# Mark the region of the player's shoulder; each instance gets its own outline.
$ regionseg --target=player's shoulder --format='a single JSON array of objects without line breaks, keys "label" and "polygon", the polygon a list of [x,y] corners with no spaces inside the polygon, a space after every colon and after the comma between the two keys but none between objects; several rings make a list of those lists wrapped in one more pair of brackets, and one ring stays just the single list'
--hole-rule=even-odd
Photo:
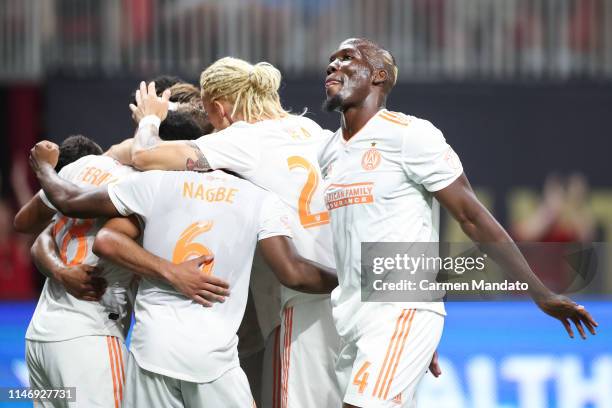
[{"label": "player's shoulder", "polygon": [[379,126],[385,126],[391,129],[405,137],[418,140],[425,142],[429,140],[435,141],[443,137],[442,133],[433,123],[428,120],[399,112],[384,110],[378,114],[379,122],[378,120]]},{"label": "player's shoulder", "polygon": [[391,111],[386,109],[384,109],[378,112],[377,118],[380,119],[379,123],[393,128],[400,129],[404,129],[410,127],[417,118],[400,112]]},{"label": "player's shoulder", "polygon": [[263,200],[271,194],[269,191],[237,175],[225,170],[215,170],[204,173],[192,173],[202,175],[206,184],[210,185],[212,184],[223,185],[231,188],[235,188],[243,192],[242,196],[248,197],[249,202],[254,202]]},{"label": "player's shoulder", "polygon": [[86,155],[66,165],[60,170],[58,174],[63,178],[67,178],[74,175],[80,171],[80,170],[92,165],[100,156],[96,155]]},{"label": "player's shoulder", "polygon": [[287,120],[290,121],[293,127],[301,129],[305,136],[310,137],[317,139],[321,139],[326,140],[333,136],[333,132],[329,130],[322,128],[317,122],[310,118],[306,116],[306,113],[301,115],[290,115]]}]

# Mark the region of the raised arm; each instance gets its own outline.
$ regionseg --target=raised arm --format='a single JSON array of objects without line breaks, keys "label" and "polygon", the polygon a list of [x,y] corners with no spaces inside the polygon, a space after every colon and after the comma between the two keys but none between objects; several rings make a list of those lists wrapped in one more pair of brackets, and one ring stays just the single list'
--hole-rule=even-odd
[{"label": "raised arm", "polygon": [[89,301],[99,301],[106,289],[107,283],[105,279],[98,276],[100,270],[96,267],[84,264],[69,266],[65,265],[58,253],[58,249],[52,234],[53,225],[49,225],[38,237],[31,248],[31,255],[34,263],[39,271],[49,278],[56,280],[64,286],[68,293],[79,299]]},{"label": "raised arm", "polygon": [[582,323],[594,335],[597,324],[583,306],[577,304],[567,297],[555,294],[546,287],[533,272],[510,236],[476,197],[465,174],[462,174],[457,180],[434,194],[436,198],[453,216],[460,224],[464,232],[475,242],[486,246],[486,250],[490,257],[500,265],[512,278],[528,284],[531,297],[544,312],[561,321],[570,336],[574,337],[570,321],[574,323],[582,338],[586,338]]},{"label": "raised arm", "polygon": [[268,238],[259,241],[259,249],[267,263],[283,285],[292,289],[308,293],[329,293],[339,284],[334,270],[301,257],[297,252],[291,239],[285,236],[279,235]]},{"label": "raised arm", "polygon": [[98,233],[94,242],[93,251],[96,255],[107,259],[128,269],[141,276],[163,280],[171,284],[175,289],[194,301],[206,307],[211,307],[214,302],[224,302],[225,296],[229,296],[229,287],[228,283],[214,276],[203,273],[200,266],[212,262],[212,257],[204,256],[179,264],[175,264],[151,253],[140,246],[135,240],[140,234],[140,229],[136,221],[132,217],[128,218],[116,218],[109,220]]},{"label": "raised arm", "polygon": [[135,134],[131,152],[131,160],[134,167],[140,170],[176,170],[209,171],[210,167],[205,157],[196,144],[190,141],[162,141],[159,135],[159,125],[166,118],[168,110],[168,100],[170,93],[167,89],[159,99],[155,91],[155,84],[151,82],[148,87],[141,81],[140,88],[136,93],[136,101],[139,106],[129,105],[133,112],[139,111],[138,117],[143,117]]},{"label": "raised arm", "polygon": [[59,147],[54,143],[47,141],[38,142],[31,150],[30,157],[30,164],[38,179],[47,197],[57,210],[66,216],[80,218],[113,217],[119,215],[108,195],[107,187],[103,186],[96,188],[82,188],[60,177],[54,169],[55,164],[59,155]]}]

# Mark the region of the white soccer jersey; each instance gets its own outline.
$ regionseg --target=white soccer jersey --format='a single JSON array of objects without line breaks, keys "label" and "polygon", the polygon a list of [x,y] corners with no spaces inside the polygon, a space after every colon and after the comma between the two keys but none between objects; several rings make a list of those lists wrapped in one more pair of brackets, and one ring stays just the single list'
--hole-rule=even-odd
[{"label": "white soccer jersey", "polygon": [[[196,142],[213,169],[226,169],[234,172],[257,185],[278,195],[296,214],[291,225],[296,247],[301,256],[329,267],[335,266],[332,248],[332,237],[328,213],[325,208],[321,178],[317,155],[323,143],[332,136],[331,132],[322,130],[320,126],[310,119],[301,116],[291,115],[286,118],[277,120],[265,120],[254,123],[238,122],[219,132],[199,138]],[[281,291],[281,302],[284,306],[289,300],[294,304],[317,296],[322,297],[327,295],[308,295],[283,287]]]},{"label": "white soccer jersey", "polygon": [[[428,121],[381,109],[348,143],[343,138],[341,129],[329,140],[320,153],[319,160],[326,178],[325,201],[330,213],[334,239],[334,248],[340,285],[332,293],[333,314],[339,334],[350,338],[357,334],[359,322],[366,318],[368,309],[376,303],[361,303],[361,242],[435,242],[439,241],[438,230],[439,207],[432,194],[449,185],[462,174],[462,166],[457,156],[445,140],[441,132]],[[444,305],[439,302],[398,303],[404,308],[428,309],[444,315]]]},{"label": "white soccer jersey", "polygon": [[229,282],[231,293],[225,302],[206,308],[185,297],[168,284],[159,280],[143,278],[140,283],[135,305],[135,320],[130,349],[140,367],[151,372],[186,381],[199,383],[213,381],[228,370],[239,365],[237,350],[237,331],[245,311],[253,255],[258,240],[278,235],[290,236],[287,207],[274,195],[249,182],[220,171],[206,173],[150,171],[135,174],[109,187],[109,195],[117,209],[122,215],[137,214],[145,221],[143,247],[157,256],[179,263],[206,254],[214,254],[214,263],[204,270]]},{"label": "white soccer jersey", "polygon": [[[69,294],[61,284],[53,279],[46,279],[38,304],[26,333],[26,339],[38,341],[60,341],[88,335],[99,335],[116,336],[123,339],[128,330],[132,299],[131,284],[134,274],[109,262],[99,259],[92,251],[95,236],[104,223],[105,219],[75,219],[66,217],[58,213],[54,220],[53,234],[62,259],[68,265],[86,264],[99,266],[102,270],[101,276],[107,280],[108,286],[101,300],[97,302],[79,300]],[[134,171],[131,167],[125,166],[107,156],[88,155],[64,167],[59,173],[61,177],[83,187],[99,186],[117,181]],[[42,190],[39,196],[47,206],[54,209]]]}]

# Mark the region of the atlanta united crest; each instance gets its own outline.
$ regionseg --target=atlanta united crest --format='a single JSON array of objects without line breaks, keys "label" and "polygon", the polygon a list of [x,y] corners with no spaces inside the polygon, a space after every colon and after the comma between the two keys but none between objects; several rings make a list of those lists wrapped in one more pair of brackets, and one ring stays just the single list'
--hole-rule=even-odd
[{"label": "atlanta united crest", "polygon": [[378,167],[381,161],[381,156],[380,152],[376,148],[376,142],[371,142],[371,148],[366,151],[363,156],[361,162],[363,169],[369,171],[373,170]]}]

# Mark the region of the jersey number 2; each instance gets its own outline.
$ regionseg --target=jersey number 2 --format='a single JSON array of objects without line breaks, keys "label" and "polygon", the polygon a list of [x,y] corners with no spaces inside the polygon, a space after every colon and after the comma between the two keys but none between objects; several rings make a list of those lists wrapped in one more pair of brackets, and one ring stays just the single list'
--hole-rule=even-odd
[{"label": "jersey number 2", "polygon": [[[195,238],[205,232],[209,231],[213,225],[213,221],[209,221],[205,222],[195,222],[182,232],[176,245],[173,252],[172,262],[176,264],[187,261],[194,258],[205,255],[212,255],[212,252],[205,246],[197,242],[192,242]],[[209,264],[203,265],[202,271],[207,275],[211,274],[214,263],[214,261]]]},{"label": "jersey number 2", "polygon": [[322,225],[329,223],[329,213],[325,211],[315,213],[311,213],[310,210],[311,201],[314,194],[319,183],[319,176],[314,166],[304,158],[300,156],[290,156],[287,160],[290,171],[296,168],[304,168],[308,173],[307,180],[302,189],[298,203],[298,209],[301,225],[305,228],[309,228]]}]

